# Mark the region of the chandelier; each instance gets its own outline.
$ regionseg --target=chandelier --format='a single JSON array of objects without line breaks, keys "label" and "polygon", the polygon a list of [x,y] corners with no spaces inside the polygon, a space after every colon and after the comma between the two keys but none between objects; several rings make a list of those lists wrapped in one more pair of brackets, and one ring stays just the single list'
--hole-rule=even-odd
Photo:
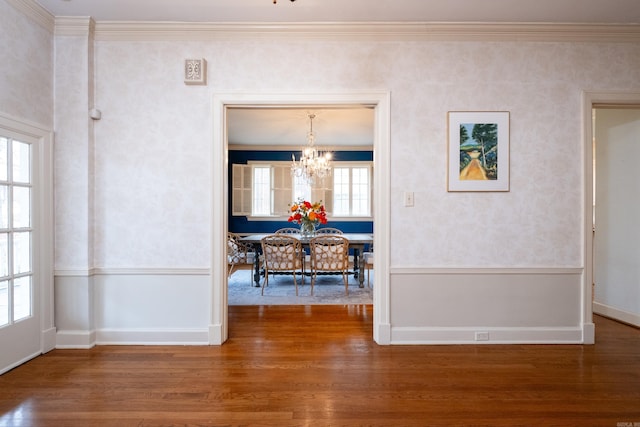
[{"label": "chandelier", "polygon": [[[273,4],[276,4],[277,2],[277,0],[273,0]],[[295,2],[297,0],[290,0],[291,2]]]},{"label": "chandelier", "polygon": [[310,124],[310,129],[308,135],[308,142],[307,146],[302,148],[300,158],[297,162],[293,153],[292,158],[291,175],[303,178],[308,184],[315,184],[315,177],[322,179],[331,174],[331,167],[330,162],[332,154],[328,152],[320,153],[315,146],[315,137],[313,131],[313,124],[314,114],[309,114]]}]

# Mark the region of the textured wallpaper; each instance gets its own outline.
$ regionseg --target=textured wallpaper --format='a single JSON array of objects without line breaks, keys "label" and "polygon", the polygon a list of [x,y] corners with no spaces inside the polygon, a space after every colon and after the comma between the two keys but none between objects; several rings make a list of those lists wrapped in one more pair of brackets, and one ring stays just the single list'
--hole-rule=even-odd
[{"label": "textured wallpaper", "polygon": [[[389,90],[391,94],[391,266],[429,267],[581,267],[583,247],[582,90],[640,90],[640,46],[631,44],[497,42],[409,42],[259,41],[145,42],[100,41],[96,43],[96,105],[102,112],[102,119],[95,123],[95,151],[90,161],[95,169],[94,267],[110,268],[143,267],[208,267],[210,263],[210,214],[212,169],[212,97],[215,92],[324,92]],[[511,138],[510,193],[450,193],[446,192],[447,111],[510,111]],[[204,57],[208,59],[208,86],[188,86],[183,83],[183,60]],[[57,233],[58,269],[82,252],[66,233]],[[73,225],[73,218],[86,212],[83,200],[69,197],[56,214]],[[402,206],[402,191],[415,191],[415,208]],[[80,180],[86,179],[87,170],[70,171],[61,186],[71,186],[75,172]],[[55,161],[62,165],[75,155],[72,150]]]},{"label": "textured wallpaper", "polygon": [[[86,269],[92,267],[94,227],[92,216],[94,187],[93,182],[93,142],[91,128],[92,124],[88,116],[89,106],[89,40],[86,36],[56,37],[55,62],[56,79],[55,84],[56,93],[55,106],[56,111],[55,124],[56,133],[55,154],[55,164],[56,242],[55,265],[62,265],[69,269]],[[67,250],[58,250],[63,245]]]},{"label": "textured wallpaper", "polygon": [[53,129],[53,60],[52,56],[53,42],[53,36],[2,0],[0,4],[0,111],[22,120],[27,120]]}]

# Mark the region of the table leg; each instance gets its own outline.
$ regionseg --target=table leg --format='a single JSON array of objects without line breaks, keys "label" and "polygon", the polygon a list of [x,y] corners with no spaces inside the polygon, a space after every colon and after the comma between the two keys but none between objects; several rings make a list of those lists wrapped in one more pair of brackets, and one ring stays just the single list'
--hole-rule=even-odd
[{"label": "table leg", "polygon": [[358,279],[359,285],[360,288],[364,288],[364,256],[360,256],[361,250],[362,248],[362,253],[364,253],[364,244],[361,249],[358,245],[358,247],[354,247],[354,278]]},{"label": "table leg", "polygon": [[255,287],[260,287],[260,251],[261,245],[254,245],[254,249],[256,254],[254,266],[254,277]]}]

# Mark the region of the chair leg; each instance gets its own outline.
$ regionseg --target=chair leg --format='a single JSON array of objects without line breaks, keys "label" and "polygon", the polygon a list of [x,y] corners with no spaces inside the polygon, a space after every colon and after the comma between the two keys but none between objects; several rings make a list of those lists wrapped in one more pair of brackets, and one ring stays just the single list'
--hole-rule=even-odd
[{"label": "chair leg", "polygon": [[345,286],[345,293],[348,297],[349,294],[348,287],[348,277],[346,273],[347,272],[343,272],[343,279]]},{"label": "chair leg", "polygon": [[228,264],[228,279],[230,278],[233,273],[234,265],[232,264]]},{"label": "chair leg", "polygon": [[261,291],[261,295],[264,295],[264,289],[267,285],[268,287],[268,271],[269,270],[265,269],[265,276],[263,282]]},{"label": "chair leg", "polygon": [[296,295],[297,297],[298,295],[298,286],[295,270],[293,272],[293,279],[295,287]]}]

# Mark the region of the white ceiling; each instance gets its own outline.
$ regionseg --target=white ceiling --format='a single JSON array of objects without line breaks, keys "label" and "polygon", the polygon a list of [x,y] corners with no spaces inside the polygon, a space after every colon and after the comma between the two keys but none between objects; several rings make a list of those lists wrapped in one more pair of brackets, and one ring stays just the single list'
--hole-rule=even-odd
[{"label": "white ceiling", "polygon": [[325,108],[231,108],[227,110],[228,138],[230,145],[285,145],[298,147],[306,143],[310,125],[309,115],[314,114],[313,127],[316,145],[330,148],[334,146],[349,146],[358,147],[369,146],[373,145],[374,112],[373,108]]},{"label": "white ceiling", "polygon": [[[96,21],[164,21],[226,23],[381,22],[489,22],[636,24],[640,22],[640,0],[295,0],[278,0],[277,5],[270,0],[35,0],[55,16],[90,16]],[[228,115],[229,144],[270,145],[301,145],[306,139],[309,112],[315,112],[314,128],[318,144],[361,146],[371,145],[373,137],[373,109],[265,109],[232,109]]]},{"label": "white ceiling", "polygon": [[327,0],[278,0],[277,5],[270,0],[35,0],[55,16],[90,16],[97,21],[173,21],[196,22],[380,22],[384,21],[429,22],[534,22],[593,23],[640,23],[640,0],[634,0]]}]

